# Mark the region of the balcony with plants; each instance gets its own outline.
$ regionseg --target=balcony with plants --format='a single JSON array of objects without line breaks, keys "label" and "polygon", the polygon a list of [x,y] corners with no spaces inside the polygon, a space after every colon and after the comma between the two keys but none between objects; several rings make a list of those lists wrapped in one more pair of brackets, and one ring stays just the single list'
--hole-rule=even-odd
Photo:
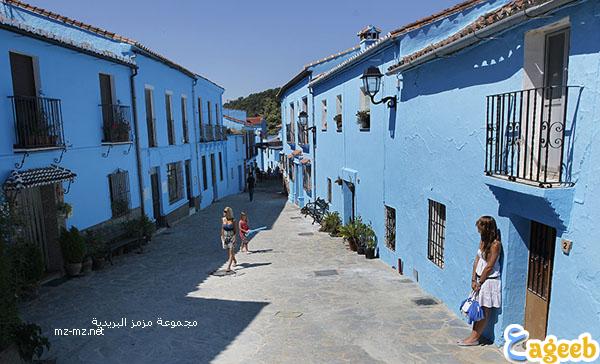
[{"label": "balcony with plants", "polygon": [[57,99],[42,97],[18,96],[9,96],[12,102],[15,131],[16,137],[14,147],[15,151],[28,151],[38,149],[43,149],[60,148],[64,146],[64,137],[61,104],[61,100]]},{"label": "balcony with plants", "polygon": [[103,136],[102,143],[105,144],[132,143],[131,122],[131,118],[130,107],[117,104],[102,104],[101,107],[103,119]]}]

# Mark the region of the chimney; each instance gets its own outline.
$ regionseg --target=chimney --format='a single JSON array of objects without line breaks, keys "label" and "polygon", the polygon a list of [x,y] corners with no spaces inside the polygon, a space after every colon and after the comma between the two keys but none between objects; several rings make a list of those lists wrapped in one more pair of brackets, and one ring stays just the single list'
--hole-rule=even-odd
[{"label": "chimney", "polygon": [[372,25],[369,25],[364,28],[357,34],[360,40],[361,51],[364,50],[373,44],[378,41],[381,31],[380,29]]}]

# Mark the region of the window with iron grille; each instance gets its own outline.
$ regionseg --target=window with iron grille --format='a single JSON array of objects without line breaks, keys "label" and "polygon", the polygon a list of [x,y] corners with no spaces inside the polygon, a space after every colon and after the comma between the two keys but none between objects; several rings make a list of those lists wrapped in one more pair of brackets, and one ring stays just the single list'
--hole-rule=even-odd
[{"label": "window with iron grille", "polygon": [[396,211],[393,207],[385,206],[385,237],[386,245],[390,250],[395,250],[395,246],[396,238],[395,239],[396,231]]},{"label": "window with iron grille", "polygon": [[331,178],[327,178],[327,199],[330,204],[332,201],[332,183]]},{"label": "window with iron grille", "polygon": [[166,95],[165,93],[165,102],[167,122],[168,140],[169,145],[174,145],[175,143],[175,130],[172,109],[172,95],[167,93]]},{"label": "window with iron grille", "polygon": [[222,158],[222,154],[220,151],[218,155],[219,161],[219,166],[220,180],[223,181],[223,173]]},{"label": "window with iron grille", "polygon": [[289,180],[293,182],[294,180],[294,164],[292,159],[289,160],[288,172]]},{"label": "window with iron grille", "polygon": [[183,198],[183,173],[182,166],[181,162],[167,164],[167,176],[168,184],[169,202],[173,203]]},{"label": "window with iron grille", "polygon": [[310,164],[307,164],[303,165],[303,184],[304,190],[309,194],[307,195],[312,195],[311,171],[311,167]]},{"label": "window with iron grille", "polygon": [[429,199],[429,213],[428,236],[428,259],[430,260],[441,268],[444,268],[444,246],[445,236],[446,214],[446,206],[438,202]]},{"label": "window with iron grille", "polygon": [[129,177],[128,172],[119,169],[108,176],[109,182],[109,187],[111,202],[112,217],[114,218],[126,215],[130,209],[130,198]]},{"label": "window with iron grille", "polygon": [[207,180],[207,168],[206,157],[204,156],[202,156],[202,172],[203,172],[202,176],[203,186],[203,190],[207,190],[208,189]]},{"label": "window with iron grille", "polygon": [[212,125],[212,119],[211,102],[209,101],[207,101],[208,120],[208,124],[211,125]]}]

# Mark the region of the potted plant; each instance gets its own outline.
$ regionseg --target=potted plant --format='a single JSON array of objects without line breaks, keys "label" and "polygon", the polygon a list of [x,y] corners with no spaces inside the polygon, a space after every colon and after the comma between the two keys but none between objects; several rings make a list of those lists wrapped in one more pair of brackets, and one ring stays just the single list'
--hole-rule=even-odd
[{"label": "potted plant", "polygon": [[362,222],[360,217],[358,217],[346,224],[340,227],[340,234],[348,243],[350,250],[354,251],[358,251],[358,246],[361,236],[361,227],[360,225]]},{"label": "potted plant", "polygon": [[43,353],[45,347],[48,351],[50,347],[49,339],[41,335],[41,329],[38,325],[30,323],[23,323],[16,327],[14,335],[14,339],[18,349],[21,359],[27,362],[33,362],[33,357],[35,356],[39,358]]},{"label": "potted plant", "polygon": [[106,261],[106,256],[108,252],[106,243],[103,241],[98,233],[94,231],[88,230],[85,236],[86,246],[88,247],[89,255],[92,259],[92,266],[93,270],[99,270],[103,269]]},{"label": "potted plant", "polygon": [[370,128],[370,110],[359,110],[356,114],[357,118],[357,122],[358,122],[362,129],[366,129]]},{"label": "potted plant", "polygon": [[63,202],[58,202],[57,205],[57,211],[58,213],[66,218],[70,218],[72,215],[72,207],[69,203]]},{"label": "potted plant", "polygon": [[375,253],[376,245],[376,236],[374,231],[370,223],[364,227],[363,236],[365,247],[365,257],[368,259],[374,259],[376,255]]},{"label": "potted plant", "polygon": [[324,216],[321,222],[321,231],[330,233],[331,236],[337,236],[339,232],[339,229],[341,225],[341,220],[340,216],[338,212],[327,212]]},{"label": "potted plant", "polygon": [[155,224],[147,217],[144,213],[140,218],[130,220],[124,223],[125,225],[125,231],[127,232],[127,236],[131,237],[135,237],[146,242],[150,241],[152,237],[155,232],[156,228]]},{"label": "potted plant", "polygon": [[44,272],[44,264],[42,252],[39,246],[28,242],[18,242],[10,248],[12,275],[14,280],[17,296],[27,299],[29,299],[37,296],[39,288],[39,283],[43,276]]},{"label": "potted plant", "polygon": [[71,229],[67,230],[63,227],[61,231],[60,239],[60,243],[67,273],[70,276],[76,276],[81,272],[82,264],[85,254],[85,242],[79,231],[76,227],[71,227]]},{"label": "potted plant", "polygon": [[342,114],[338,114],[334,116],[333,120],[336,122],[337,130],[341,130],[342,128]]}]

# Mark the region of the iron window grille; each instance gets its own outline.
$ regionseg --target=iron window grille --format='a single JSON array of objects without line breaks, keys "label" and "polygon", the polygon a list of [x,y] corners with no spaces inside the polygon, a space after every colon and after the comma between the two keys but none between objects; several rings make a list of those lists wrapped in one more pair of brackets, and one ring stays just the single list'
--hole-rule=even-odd
[{"label": "iron window grille", "polygon": [[167,173],[168,185],[169,201],[171,204],[182,199],[183,197],[183,175],[182,166],[181,162],[167,164]]},{"label": "iron window grille", "polygon": [[428,236],[428,259],[441,268],[444,268],[444,245],[445,239],[446,217],[446,206],[438,202],[429,199],[429,213]]},{"label": "iron window grille", "polygon": [[58,147],[64,145],[63,123],[62,119],[61,100],[42,97],[16,96],[8,96],[12,101],[16,138],[15,149],[32,149],[39,148]]},{"label": "iron window grille", "polygon": [[393,207],[385,206],[385,236],[386,246],[390,249],[395,251],[396,235],[396,211]]},{"label": "iron window grille", "polygon": [[306,191],[308,195],[312,195],[312,186],[311,171],[311,167],[309,164],[305,164],[304,166],[303,164],[303,187],[305,191]]},{"label": "iron window grille", "polygon": [[332,201],[332,182],[331,178],[327,178],[327,199],[330,204]]},{"label": "iron window grille", "polygon": [[111,204],[112,217],[115,218],[126,215],[130,209],[130,193],[129,176],[127,171],[121,170],[120,169],[108,176]]},{"label": "iron window grille", "polygon": [[102,110],[103,120],[103,136],[102,143],[120,143],[129,142],[132,140],[131,129],[131,120],[130,107],[117,104],[104,104],[100,105]]},{"label": "iron window grille", "polygon": [[289,178],[291,182],[294,182],[294,165],[293,160],[289,160],[288,172]]}]

